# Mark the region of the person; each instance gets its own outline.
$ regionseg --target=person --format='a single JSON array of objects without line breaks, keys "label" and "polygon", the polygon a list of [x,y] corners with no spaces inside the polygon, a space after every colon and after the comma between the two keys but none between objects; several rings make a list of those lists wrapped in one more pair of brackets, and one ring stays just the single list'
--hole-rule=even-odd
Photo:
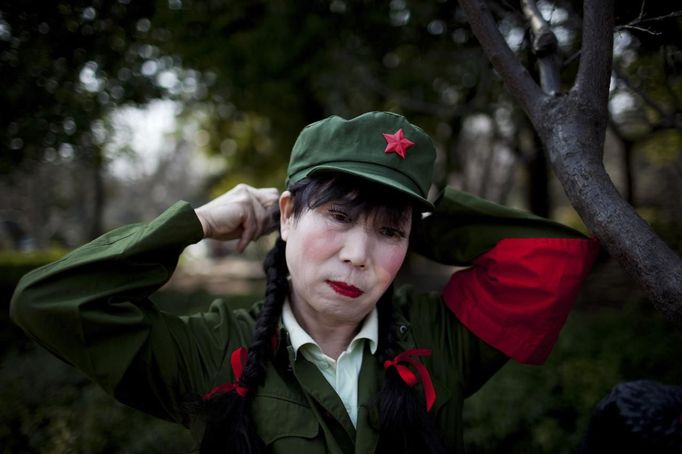
[{"label": "person", "polygon": [[[446,188],[434,204],[427,199],[436,152],[429,136],[402,116],[386,112],[371,112],[352,118],[329,117],[304,128],[293,147],[284,192],[240,185],[196,210],[181,201],[148,224],[120,227],[49,265],[29,273],[20,281],[11,303],[11,318],[48,350],[77,367],[122,403],[191,428],[201,452],[461,452],[463,399],[475,392],[510,358],[527,363],[541,363],[547,357],[597,251],[596,242],[563,225]],[[238,251],[271,229],[274,219],[279,236],[264,262],[266,296],[249,310],[234,310],[222,299],[213,302],[208,311],[181,318],[158,310],[149,297],[171,277],[183,248],[204,238],[239,239]],[[440,292],[424,292],[414,287],[392,288],[409,248],[435,261],[469,267],[453,274]]]}]

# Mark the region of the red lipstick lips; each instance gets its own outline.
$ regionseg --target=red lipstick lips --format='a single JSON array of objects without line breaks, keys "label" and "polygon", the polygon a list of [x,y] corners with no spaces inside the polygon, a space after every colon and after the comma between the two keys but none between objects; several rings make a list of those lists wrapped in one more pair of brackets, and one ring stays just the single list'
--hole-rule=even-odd
[{"label": "red lipstick lips", "polygon": [[337,293],[343,296],[352,298],[356,298],[363,294],[364,292],[356,287],[348,284],[344,282],[327,280],[327,284]]}]

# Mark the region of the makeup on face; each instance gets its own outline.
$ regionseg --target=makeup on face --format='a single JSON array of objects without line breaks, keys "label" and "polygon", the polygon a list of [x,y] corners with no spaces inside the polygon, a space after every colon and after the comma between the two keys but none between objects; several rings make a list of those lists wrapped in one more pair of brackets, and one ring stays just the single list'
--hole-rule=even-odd
[{"label": "makeup on face", "polygon": [[344,282],[338,281],[326,280],[327,284],[337,293],[340,295],[348,297],[355,299],[362,295],[364,291],[350,284]]},{"label": "makeup on face", "polygon": [[[291,279],[291,304],[297,317],[308,318],[303,322],[309,325],[315,320],[331,324],[360,323],[373,308],[395,277],[403,261],[407,250],[410,222],[396,222],[375,214],[354,213],[339,203],[331,203],[305,210],[296,218],[284,218],[282,234],[287,243],[286,256]],[[292,200],[287,200],[279,206],[286,213],[287,204]]]}]

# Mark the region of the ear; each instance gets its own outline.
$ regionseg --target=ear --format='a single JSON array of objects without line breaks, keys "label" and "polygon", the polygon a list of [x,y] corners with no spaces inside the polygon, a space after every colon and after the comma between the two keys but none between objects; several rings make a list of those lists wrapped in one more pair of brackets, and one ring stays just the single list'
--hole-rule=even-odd
[{"label": "ear", "polygon": [[283,240],[287,242],[288,234],[294,220],[293,214],[294,204],[292,194],[288,191],[284,191],[280,196],[279,200],[280,216],[280,234]]}]

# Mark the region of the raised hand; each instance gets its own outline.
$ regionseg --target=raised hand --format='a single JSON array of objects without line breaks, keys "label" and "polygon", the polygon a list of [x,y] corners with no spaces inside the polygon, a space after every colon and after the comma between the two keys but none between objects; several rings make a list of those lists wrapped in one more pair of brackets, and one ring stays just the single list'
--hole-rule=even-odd
[{"label": "raised hand", "polygon": [[270,208],[278,201],[279,191],[275,188],[255,188],[245,184],[239,184],[234,188],[195,210],[203,228],[205,238],[209,238],[226,241],[239,238],[237,249],[241,254],[250,241],[254,241],[273,227],[269,215]]}]

